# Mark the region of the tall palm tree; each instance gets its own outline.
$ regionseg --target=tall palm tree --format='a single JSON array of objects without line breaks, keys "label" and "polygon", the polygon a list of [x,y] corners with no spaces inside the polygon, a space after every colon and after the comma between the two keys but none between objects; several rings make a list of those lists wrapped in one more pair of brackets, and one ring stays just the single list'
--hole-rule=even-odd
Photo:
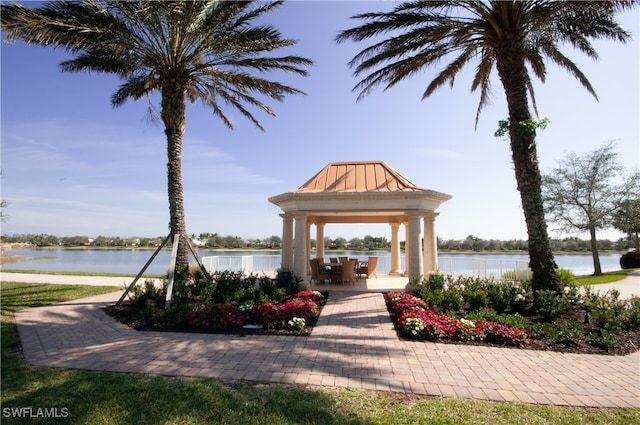
[{"label": "tall palm tree", "polygon": [[110,101],[115,108],[129,99],[138,100],[155,92],[160,92],[160,116],[165,128],[168,161],[167,165],[170,224],[171,233],[180,237],[176,274],[176,280],[184,280],[188,272],[188,252],[183,202],[183,185],[181,173],[181,153],[185,122],[186,100],[203,103],[231,129],[232,123],[223,110],[223,105],[237,110],[264,132],[262,127],[249,108],[256,108],[274,116],[273,112],[260,98],[282,101],[287,94],[301,94],[301,90],[256,76],[256,74],[278,70],[306,76],[305,67],[313,63],[308,59],[296,56],[270,56],[271,51],[294,45],[295,41],[283,38],[278,30],[268,25],[252,25],[253,21],[281,5],[283,1],[267,2],[237,1],[123,1],[87,0],[83,1],[56,1],[34,9],[18,4],[1,6],[1,21],[5,40],[60,47],[73,54],[73,58],[61,63],[62,70],[74,72],[87,70],[117,75],[123,82]]},{"label": "tall palm tree", "polygon": [[561,290],[555,262],[550,248],[541,192],[541,181],[535,141],[537,121],[532,118],[529,102],[535,107],[535,99],[530,71],[544,83],[547,71],[545,58],[559,65],[573,75],[592,94],[597,97],[587,78],[570,59],[559,50],[558,43],[567,42],[590,57],[598,58],[589,38],[608,38],[624,42],[630,37],[615,21],[615,11],[634,6],[634,2],[601,1],[597,2],[531,1],[407,1],[398,5],[390,12],[364,13],[351,17],[366,22],[338,34],[336,41],[364,41],[383,35],[390,35],[362,50],[350,62],[356,76],[366,74],[355,87],[360,99],[379,86],[389,89],[401,81],[445,60],[450,60],[430,82],[422,96],[423,100],[446,83],[453,84],[456,76],[466,65],[476,62],[472,91],[480,90],[480,99],[476,116],[476,125],[481,111],[486,106],[490,92],[490,77],[495,67],[504,90],[508,106],[508,130],[516,179],[526,223],[534,292],[543,289]]}]

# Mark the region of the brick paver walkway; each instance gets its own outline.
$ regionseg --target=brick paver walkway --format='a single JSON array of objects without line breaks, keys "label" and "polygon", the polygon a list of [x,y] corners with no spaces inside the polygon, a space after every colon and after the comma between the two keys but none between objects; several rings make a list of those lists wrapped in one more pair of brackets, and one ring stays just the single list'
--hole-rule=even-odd
[{"label": "brick paver walkway", "polygon": [[20,311],[15,314],[26,361],[38,365],[107,371],[165,375],[213,377],[228,381],[251,381],[358,388],[439,396],[574,406],[640,408],[640,353],[624,356],[583,355],[515,349],[403,341],[397,338],[380,293],[333,292],[311,337],[214,335],[208,334],[137,332],[117,322],[104,313],[100,308],[118,300],[119,293],[111,294]]}]

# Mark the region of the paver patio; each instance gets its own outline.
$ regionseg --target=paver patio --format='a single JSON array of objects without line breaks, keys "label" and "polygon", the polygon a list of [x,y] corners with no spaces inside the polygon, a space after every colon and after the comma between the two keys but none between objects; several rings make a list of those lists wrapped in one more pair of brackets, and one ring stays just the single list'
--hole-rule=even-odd
[{"label": "paver patio", "polygon": [[214,377],[226,381],[250,381],[357,388],[428,395],[568,406],[640,408],[640,352],[625,356],[581,355],[521,349],[404,341],[398,338],[387,313],[382,294],[366,292],[332,292],[310,337],[276,336],[247,336],[183,333],[138,332],[118,322],[103,312],[101,308],[116,301],[121,293],[114,293],[42,307],[18,311],[15,315],[26,362],[36,365],[105,371],[161,375]]}]

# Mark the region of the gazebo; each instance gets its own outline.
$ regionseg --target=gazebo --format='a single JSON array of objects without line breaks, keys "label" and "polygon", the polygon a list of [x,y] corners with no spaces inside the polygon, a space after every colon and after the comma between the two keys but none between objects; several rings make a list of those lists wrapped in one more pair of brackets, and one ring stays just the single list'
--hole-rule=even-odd
[{"label": "gazebo", "polygon": [[[331,162],[304,184],[296,190],[271,197],[269,201],[282,209],[283,228],[282,267],[293,270],[294,274],[307,279],[311,247],[311,224],[316,226],[316,258],[324,258],[324,230],[326,223],[389,223],[391,235],[391,266],[390,275],[406,275],[410,278],[421,278],[424,272],[437,269],[437,249],[435,229],[436,210],[440,204],[450,199],[452,195],[421,188],[382,161]],[[405,225],[405,271],[400,270],[400,249],[399,230],[401,225]]]}]

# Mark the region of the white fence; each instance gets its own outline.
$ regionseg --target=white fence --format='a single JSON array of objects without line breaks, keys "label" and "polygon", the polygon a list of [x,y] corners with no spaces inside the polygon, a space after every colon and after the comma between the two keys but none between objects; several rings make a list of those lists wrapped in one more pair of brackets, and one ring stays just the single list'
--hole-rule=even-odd
[{"label": "white fence", "polygon": [[208,256],[201,259],[205,268],[211,272],[220,271],[229,271],[258,274],[275,272],[281,265],[281,255],[251,255],[249,256]]},{"label": "white fence", "polygon": [[[439,271],[455,276],[476,276],[485,278],[504,279],[527,279],[531,277],[531,273],[528,267],[528,262],[522,260],[475,258],[464,257],[456,258],[439,258]],[[248,256],[210,256],[201,258],[204,265],[211,272],[227,270],[237,272],[259,274],[267,274],[275,272],[281,265],[281,255],[250,255]],[[377,270],[382,273],[390,269],[390,257],[380,255]]]},{"label": "white fence", "polygon": [[531,278],[531,272],[528,266],[528,261],[521,260],[501,259],[473,258],[453,258],[449,257],[438,260],[439,271],[455,276],[475,276],[485,278],[516,280],[523,280]]}]

